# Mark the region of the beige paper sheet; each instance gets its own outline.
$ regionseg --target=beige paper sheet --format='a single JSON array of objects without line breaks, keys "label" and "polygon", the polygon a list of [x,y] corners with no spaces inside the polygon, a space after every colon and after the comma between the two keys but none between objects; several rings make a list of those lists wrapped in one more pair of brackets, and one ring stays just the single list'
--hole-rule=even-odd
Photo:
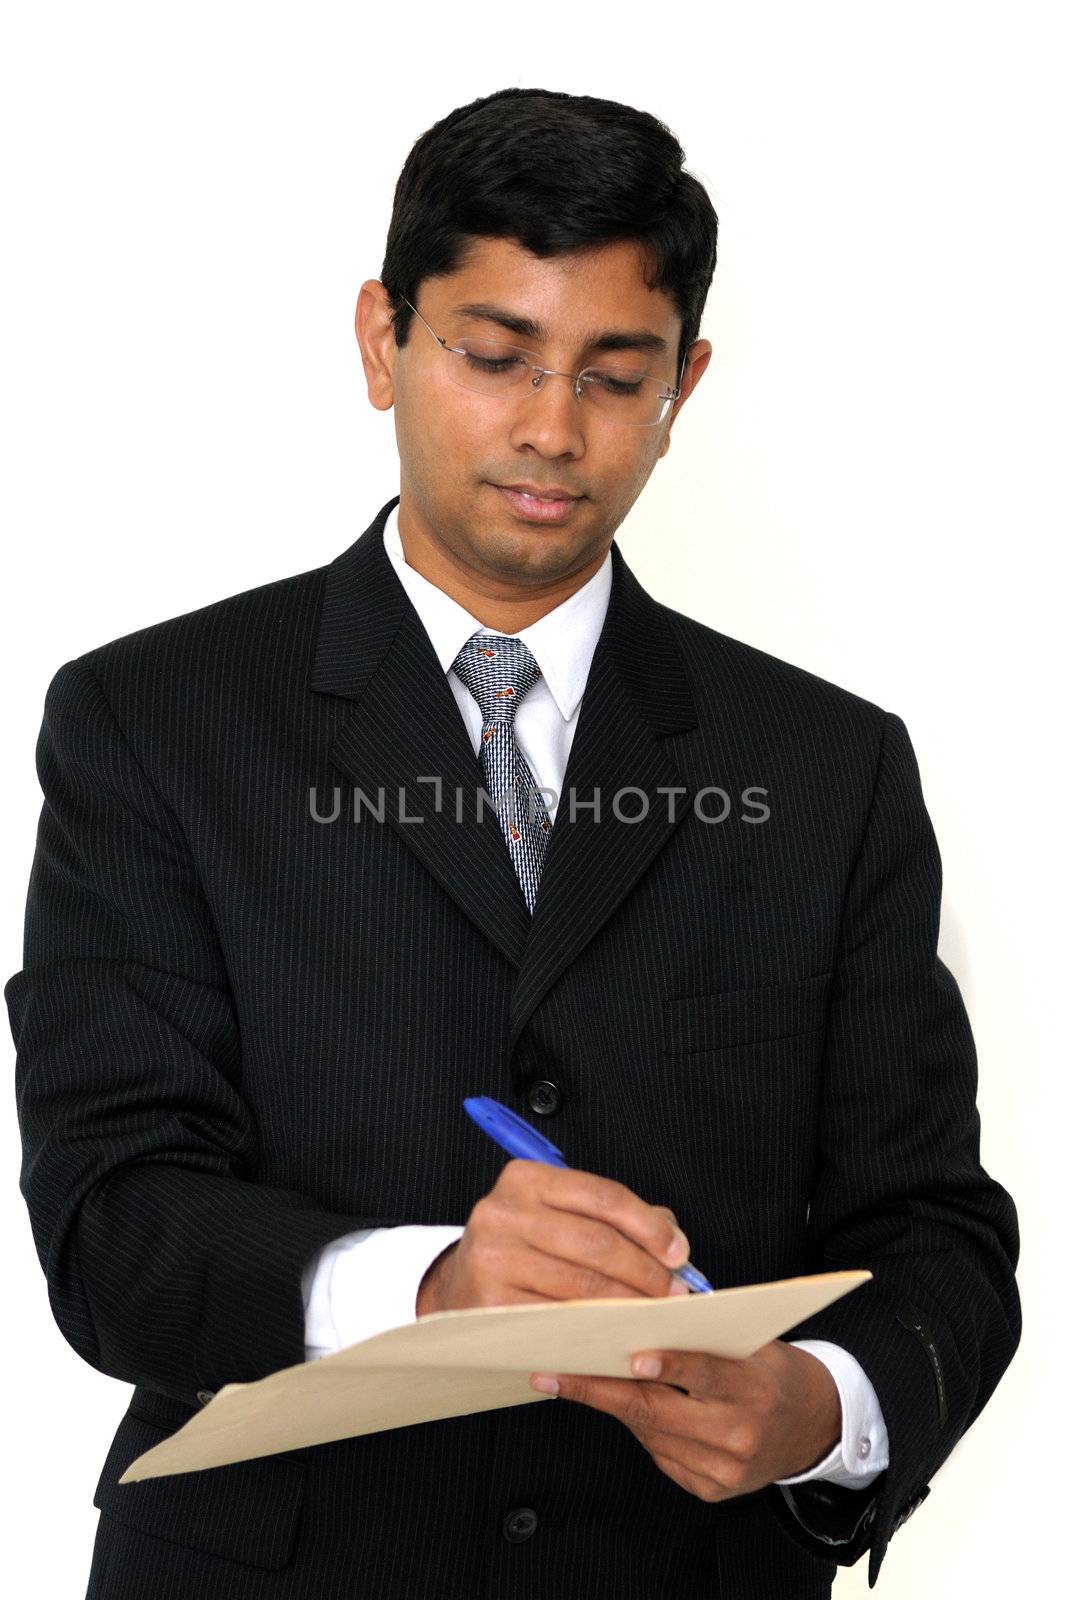
[{"label": "beige paper sheet", "polygon": [[218,1466],[377,1431],[550,1399],[530,1388],[529,1375],[536,1371],[630,1377],[630,1356],[644,1349],[694,1350],[741,1359],[873,1277],[868,1270],[825,1273],[678,1297],[559,1301],[436,1313],[354,1344],[324,1359],[285,1368],[251,1384],[229,1384],[175,1433],[136,1459],[118,1481],[125,1483]]}]

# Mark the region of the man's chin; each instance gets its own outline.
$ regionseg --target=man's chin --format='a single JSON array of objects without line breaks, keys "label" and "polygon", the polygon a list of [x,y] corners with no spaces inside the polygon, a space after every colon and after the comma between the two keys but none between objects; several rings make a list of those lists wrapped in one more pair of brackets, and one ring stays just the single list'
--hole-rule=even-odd
[{"label": "man's chin", "polygon": [[[584,563],[585,555],[559,530],[521,528],[504,538],[497,531],[476,552],[480,566],[487,576],[506,580],[551,581],[568,576]],[[593,559],[594,551],[585,558]]]}]

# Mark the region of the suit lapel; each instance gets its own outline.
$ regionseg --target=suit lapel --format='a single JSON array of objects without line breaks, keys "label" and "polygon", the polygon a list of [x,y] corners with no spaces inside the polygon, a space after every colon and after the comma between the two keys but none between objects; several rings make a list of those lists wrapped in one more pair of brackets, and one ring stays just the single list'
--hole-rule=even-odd
[{"label": "suit lapel", "polygon": [[[524,959],[512,999],[509,1048],[511,1053],[527,1020],[547,992],[629,894],[685,817],[692,796],[661,742],[664,735],[696,726],[694,705],[668,612],[639,585],[615,543],[611,547],[613,578],[606,619],[591,664],[541,878]],[[660,788],[678,789],[670,821],[670,804]],[[570,796],[576,796],[575,820],[570,821]],[[644,796],[650,809],[641,821],[627,820],[643,814]],[[599,795],[598,821],[589,803]],[[614,813],[615,796],[622,818]]]},{"label": "suit lapel", "polygon": [[[510,1049],[544,994],[619,906],[685,816],[692,796],[659,742],[662,735],[696,726],[692,699],[667,612],[642,589],[614,544],[612,585],[606,620],[592,660],[534,912],[530,916],[490,805],[481,824],[475,819],[475,796],[483,776],[458,707],[432,646],[383,546],[383,527],[397,497],[385,504],[364,534],[327,569],[310,687],[353,702],[332,743],[330,758],[375,807],[382,789],[385,818],[466,914],[519,971],[510,1014]],[[613,812],[614,795],[633,787],[646,795],[650,810],[642,822],[621,822]],[[639,794],[623,794],[619,806],[626,818],[643,809]],[[660,788],[678,788],[674,821]],[[589,804],[598,793],[602,810],[597,822]],[[441,809],[436,809],[434,778],[441,778]],[[456,795],[463,796],[463,821],[456,819]],[[575,821],[569,822],[570,792],[576,799]],[[368,811],[364,825],[377,825]]]},{"label": "suit lapel", "polygon": [[[515,966],[520,965],[532,920],[489,805],[482,826],[475,822],[474,799],[482,777],[462,716],[423,626],[395,572],[383,544],[383,526],[398,497],[387,503],[360,539],[328,567],[311,686],[316,691],[344,696],[355,702],[335,735],[329,757],[376,807],[382,794],[385,818],[462,909]],[[455,821],[457,792],[464,794],[463,824]],[[437,793],[433,778],[441,779],[442,809],[435,810]],[[379,826],[369,810],[362,825]],[[422,823],[403,819],[421,815]]]}]

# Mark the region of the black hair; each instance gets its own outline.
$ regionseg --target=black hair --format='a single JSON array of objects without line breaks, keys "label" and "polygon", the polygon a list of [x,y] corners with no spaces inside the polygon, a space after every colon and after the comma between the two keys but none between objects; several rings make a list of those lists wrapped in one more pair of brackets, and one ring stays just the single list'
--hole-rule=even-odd
[{"label": "black hair", "polygon": [[675,135],[654,115],[614,101],[547,90],[508,87],[453,110],[423,133],[411,148],[398,178],[380,278],[390,297],[396,346],[405,346],[414,316],[401,296],[415,303],[420,282],[460,270],[476,237],[512,238],[540,259],[580,251],[630,239],[647,248],[648,286],[669,294],[683,322],[675,370],[698,335],[701,316],[716,263],[718,219],[704,186],[682,167],[686,155]]}]

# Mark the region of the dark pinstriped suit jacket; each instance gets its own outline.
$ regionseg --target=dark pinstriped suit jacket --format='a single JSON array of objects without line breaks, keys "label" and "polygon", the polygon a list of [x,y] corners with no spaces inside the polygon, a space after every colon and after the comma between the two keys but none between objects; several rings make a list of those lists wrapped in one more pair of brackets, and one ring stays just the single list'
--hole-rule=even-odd
[{"label": "dark pinstriped suit jacket", "polygon": [[[941,866],[905,724],[872,703],[666,608],[645,593],[614,546],[612,599],[592,664],[534,917],[529,917],[491,810],[475,822],[479,769],[448,685],[381,543],[390,502],[338,560],[110,642],[60,667],[49,687],[37,758],[45,798],[28,897],[24,966],[7,984],[25,1154],[22,1183],[57,1323],[86,1362],[136,1387],[101,1476],[91,1596],[218,1597],[707,1597],[711,1600],[799,1600],[828,1594],[834,1571],[869,1549],[872,1586],[889,1539],[992,1394],[1020,1339],[1017,1215],[1011,1196],[980,1167],[973,1038],[956,983],[937,955]],[[576,1403],[554,1401],[419,1426],[201,1473],[119,1487],[126,1464],[189,1416],[205,1394],[303,1360],[302,1266],[328,1239],[369,1224],[464,1222],[507,1159],[462,1114],[462,1097],[484,1092],[536,1117],[577,1167],[613,1177],[677,1213],[698,1263],[718,1287],[840,1268],[870,1268],[873,1281],[784,1335],[831,1338],[854,1353],[876,1388],[890,1436],[890,1465],[865,1492],[808,1484],[796,1521],[779,1488],[709,1504],[672,1483],[619,1421]],[[730,797],[724,821],[704,823],[693,802],[710,785]],[[376,806],[383,788],[384,820],[352,820],[355,788]],[[765,790],[766,821],[742,799],[749,786]],[[716,817],[726,802],[707,793],[698,809]]]}]

